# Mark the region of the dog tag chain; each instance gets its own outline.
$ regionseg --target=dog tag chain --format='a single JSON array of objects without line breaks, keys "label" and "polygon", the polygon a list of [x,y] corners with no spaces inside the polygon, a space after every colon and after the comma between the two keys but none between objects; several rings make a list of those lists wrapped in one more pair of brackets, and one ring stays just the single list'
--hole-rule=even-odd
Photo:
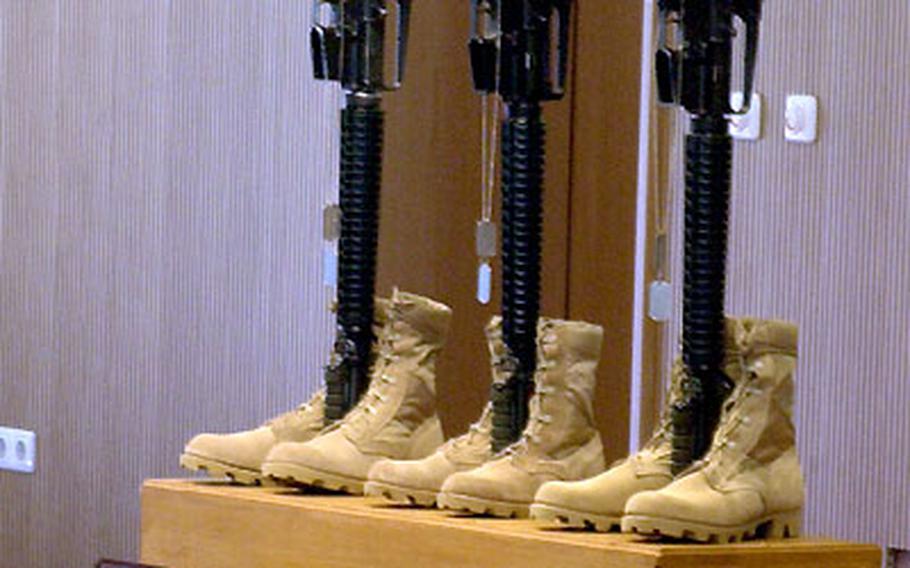
[{"label": "dog tag chain", "polygon": [[475,251],[479,260],[477,278],[477,301],[485,305],[490,303],[492,296],[492,283],[493,277],[492,260],[497,254],[498,245],[497,238],[497,224],[492,220],[493,208],[493,196],[496,183],[496,165],[498,152],[499,102],[495,95],[484,94],[482,98],[482,148],[481,171],[481,213],[475,229]]}]

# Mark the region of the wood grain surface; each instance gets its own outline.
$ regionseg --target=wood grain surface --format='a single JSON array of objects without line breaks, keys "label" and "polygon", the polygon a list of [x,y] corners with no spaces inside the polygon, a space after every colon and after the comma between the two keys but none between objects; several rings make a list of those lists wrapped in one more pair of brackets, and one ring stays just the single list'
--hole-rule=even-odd
[{"label": "wood grain surface", "polygon": [[796,540],[757,542],[737,545],[708,545],[653,544],[635,536],[568,531],[539,522],[465,517],[447,512],[386,505],[382,500],[337,496],[302,495],[295,490],[238,488],[219,484],[161,480],[148,482],[143,486],[142,561],[177,568],[249,568],[282,566],[385,567],[490,567],[494,566],[638,568],[755,568],[773,566],[784,568],[879,568],[881,551],[877,547],[822,540]]}]

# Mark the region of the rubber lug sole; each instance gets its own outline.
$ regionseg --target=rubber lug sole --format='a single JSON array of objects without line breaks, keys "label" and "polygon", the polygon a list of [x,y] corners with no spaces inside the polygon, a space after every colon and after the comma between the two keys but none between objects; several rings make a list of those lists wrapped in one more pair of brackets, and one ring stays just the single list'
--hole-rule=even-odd
[{"label": "rubber lug sole", "polygon": [[548,521],[568,527],[579,528],[599,532],[619,532],[622,518],[594,514],[576,511],[547,504],[536,504],[532,505],[530,509],[530,517],[537,520]]},{"label": "rubber lug sole", "polygon": [[442,492],[437,497],[437,505],[442,509],[471,513],[475,515],[505,518],[529,518],[529,504],[509,502],[478,498],[456,493]]},{"label": "rubber lug sole", "polygon": [[384,498],[395,503],[404,504],[419,507],[431,508],[436,506],[437,500],[437,493],[432,491],[422,490],[400,486],[374,481],[369,481],[364,486],[364,495],[368,496]]},{"label": "rubber lug sole", "polygon": [[725,544],[757,539],[777,539],[798,537],[801,529],[801,510],[766,516],[757,521],[733,527],[727,527],[640,515],[625,515],[622,520],[622,532],[633,533],[645,536],[664,537],[707,543]]},{"label": "rubber lug sole", "polygon": [[190,453],[183,453],[180,458],[180,466],[187,470],[203,472],[214,478],[226,478],[234,483],[255,486],[275,486],[274,482],[259,471],[238,466],[225,462]]},{"label": "rubber lug sole", "polygon": [[267,462],[263,467],[264,474],[283,483],[299,484],[328,490],[362,496],[365,480],[357,479],[320,470],[289,462]]}]

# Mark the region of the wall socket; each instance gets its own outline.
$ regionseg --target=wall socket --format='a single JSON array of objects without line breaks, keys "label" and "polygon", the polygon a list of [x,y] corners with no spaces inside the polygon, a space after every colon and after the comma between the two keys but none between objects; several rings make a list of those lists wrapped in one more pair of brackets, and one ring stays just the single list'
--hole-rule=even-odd
[{"label": "wall socket", "polygon": [[34,473],[35,469],[36,447],[36,434],[31,431],[4,427],[0,427],[0,470],[6,470],[23,473]]}]

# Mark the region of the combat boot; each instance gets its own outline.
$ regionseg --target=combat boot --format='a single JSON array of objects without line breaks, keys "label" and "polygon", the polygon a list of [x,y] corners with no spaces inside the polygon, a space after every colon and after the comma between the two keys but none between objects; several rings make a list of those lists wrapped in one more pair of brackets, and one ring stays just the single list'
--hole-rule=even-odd
[{"label": "combat boot", "polygon": [[361,494],[370,468],[381,459],[420,459],[432,453],[443,441],[442,428],[436,412],[435,381],[435,365],[437,356],[445,341],[451,318],[451,308],[432,300],[396,290],[388,307],[386,323],[378,337],[379,352],[372,371],[369,388],[360,401],[343,420],[308,442],[278,444],[268,455],[263,466],[263,473],[281,480],[356,494]]},{"label": "combat boot", "polygon": [[[573,527],[583,527],[600,531],[619,530],[626,503],[634,495],[642,491],[659,489],[669,484],[673,478],[671,470],[672,438],[672,421],[671,410],[682,397],[681,387],[684,382],[686,369],[679,358],[673,366],[670,386],[661,420],[650,439],[639,452],[615,463],[608,470],[593,478],[575,482],[554,481],[544,484],[537,493],[531,511],[532,518],[554,521]],[[742,352],[740,346],[745,332],[744,321],[728,317],[725,323],[725,350],[724,371],[734,384],[738,384],[742,375]]]},{"label": "combat boot", "polygon": [[797,346],[797,330],[794,325],[782,322],[749,320],[743,344],[744,369],[742,379],[726,402],[710,448],[704,457],[669,485],[659,490],[639,493],[628,501],[622,523],[623,531],[688,539],[703,542],[733,542],[754,537],[767,538],[791,537],[799,535],[804,494],[803,481],[796,449],[792,414]]},{"label": "combat boot", "polygon": [[538,323],[537,368],[534,376],[535,392],[530,401],[528,423],[519,440],[492,460],[473,470],[454,474],[444,482],[437,503],[445,508],[503,517],[526,517],[537,489],[545,482],[555,480],[575,480],[589,477],[603,470],[604,462],[602,443],[594,423],[593,400],[596,367],[599,359],[603,332],[601,326],[580,322],[543,319]]},{"label": "combat boot", "polygon": [[[187,443],[180,458],[180,465],[186,469],[203,471],[214,477],[226,477],[237,483],[262,485],[269,483],[269,478],[261,473],[262,463],[271,449],[281,442],[305,442],[317,436],[324,426],[325,390],[320,390],[306,403],[293,410],[270,420],[258,428],[230,434],[199,434]],[[377,298],[374,302],[374,329],[377,333],[384,324],[389,300]]]},{"label": "combat boot", "polygon": [[[369,480],[365,487],[365,495],[384,497],[394,502],[431,507],[436,504],[437,496],[444,482],[451,474],[476,468],[491,458],[492,404],[488,402],[484,408],[480,417],[470,428],[468,432],[443,444],[430,456],[421,460],[383,460],[374,465],[367,476]],[[501,318],[495,315],[485,329],[490,357],[492,379],[494,384],[503,382],[507,377],[503,370],[503,357],[505,349],[502,338]]]}]

